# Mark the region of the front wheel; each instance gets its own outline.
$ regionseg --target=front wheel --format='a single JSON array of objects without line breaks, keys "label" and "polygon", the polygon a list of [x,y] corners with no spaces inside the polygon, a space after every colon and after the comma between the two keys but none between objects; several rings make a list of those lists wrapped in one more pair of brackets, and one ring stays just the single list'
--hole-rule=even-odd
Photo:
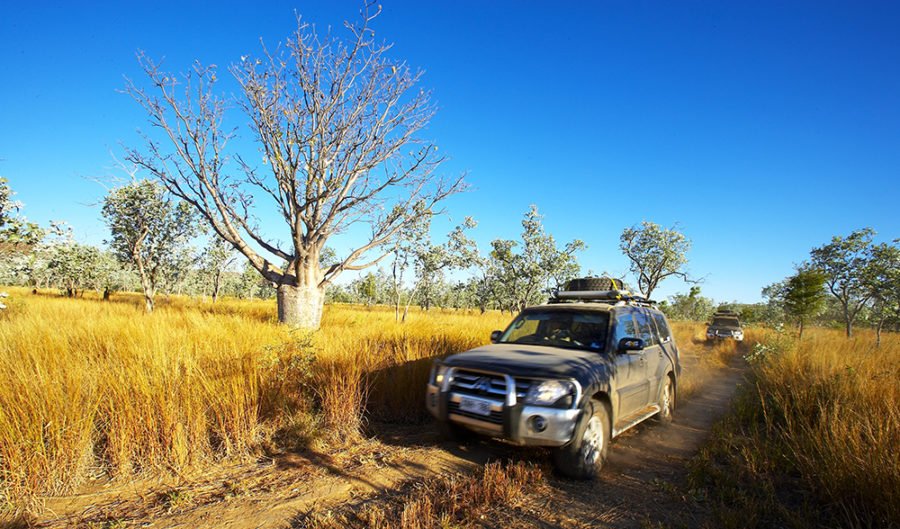
[{"label": "front wheel", "polygon": [[589,401],[585,406],[571,442],[564,446],[554,450],[553,455],[554,464],[559,472],[565,476],[577,479],[592,479],[598,474],[607,457],[609,444],[611,440],[609,416],[605,405],[595,401]]}]

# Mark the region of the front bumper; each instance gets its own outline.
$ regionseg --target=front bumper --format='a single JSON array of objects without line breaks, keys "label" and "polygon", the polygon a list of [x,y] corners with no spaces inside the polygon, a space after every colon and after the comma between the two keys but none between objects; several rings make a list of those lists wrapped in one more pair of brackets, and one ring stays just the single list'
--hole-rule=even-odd
[{"label": "front bumper", "polygon": [[738,335],[730,334],[711,334],[707,333],[707,340],[721,340],[732,339],[739,342],[744,340],[743,334]]},{"label": "front bumper", "polygon": [[[482,398],[459,394],[452,391],[442,391],[436,384],[428,383],[426,391],[426,406],[429,412],[439,420],[450,421],[463,426],[477,433],[497,438],[501,438],[516,444],[534,446],[561,446],[567,444],[573,437],[575,426],[582,410],[575,408],[564,409],[541,406],[530,405],[508,398],[504,401]],[[459,411],[459,405],[464,395],[468,399],[488,401],[491,413],[489,417],[478,417]]]}]

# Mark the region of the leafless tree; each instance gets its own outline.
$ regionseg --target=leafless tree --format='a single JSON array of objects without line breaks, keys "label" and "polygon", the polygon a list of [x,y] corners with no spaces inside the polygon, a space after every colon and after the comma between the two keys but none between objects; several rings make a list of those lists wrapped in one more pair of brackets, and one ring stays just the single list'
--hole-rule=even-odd
[{"label": "leafless tree", "polygon": [[[360,21],[345,23],[346,38],[318,31],[298,18],[296,31],[284,45],[273,51],[264,47],[259,58],[245,56],[229,69],[241,88],[235,105],[243,110],[264,159],[260,167],[238,155],[230,156],[225,149],[237,130],[224,127],[224,114],[231,101],[216,94],[217,67],[196,64],[192,70],[177,77],[163,71],[158,63],[139,53],[139,62],[154,87],[147,90],[128,79],[126,90],[148,113],[151,125],[163,133],[157,140],[145,134],[145,148],[129,150],[127,159],[158,177],[173,193],[195,207],[218,235],[247,257],[252,266],[278,287],[278,320],[295,326],[318,328],[326,286],[345,270],[360,270],[375,264],[390,252],[389,243],[422,207],[433,213],[439,202],[463,188],[462,177],[447,179],[435,174],[444,157],[437,155],[437,146],[418,137],[436,112],[429,93],[417,87],[423,73],[387,57],[392,45],[376,42],[371,24],[381,11],[370,4],[362,11]],[[329,238],[360,222],[369,227],[367,240],[329,266],[321,267],[319,256]],[[275,207],[286,226],[287,244],[264,236],[254,214],[256,197]]]}]

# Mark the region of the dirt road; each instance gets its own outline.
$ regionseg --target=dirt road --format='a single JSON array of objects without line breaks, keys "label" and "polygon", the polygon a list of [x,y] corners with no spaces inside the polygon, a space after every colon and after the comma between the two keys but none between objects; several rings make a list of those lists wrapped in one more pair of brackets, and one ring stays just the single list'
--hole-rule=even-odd
[{"label": "dirt road", "polygon": [[[428,425],[411,427],[385,426],[377,440],[341,459],[308,453],[286,455],[258,462],[218,469],[215,474],[182,477],[179,481],[148,481],[88,490],[82,495],[46,499],[43,514],[35,522],[38,527],[216,527],[236,529],[264,527],[288,527],[302,525],[306,513],[378,497],[404,483],[446,471],[471,472],[490,459],[535,460],[548,467],[544,451],[518,449],[487,441],[461,447],[439,442]],[[546,473],[549,493],[533,500],[527,515],[511,518],[513,525],[524,527],[645,527],[659,523],[693,526],[700,525],[706,516],[701,504],[686,496],[687,461],[700,449],[715,421],[725,413],[736,388],[741,382],[744,371],[736,364],[715,373],[701,391],[679,404],[674,424],[667,426],[644,423],[614,441],[607,466],[595,482],[573,482]]]}]

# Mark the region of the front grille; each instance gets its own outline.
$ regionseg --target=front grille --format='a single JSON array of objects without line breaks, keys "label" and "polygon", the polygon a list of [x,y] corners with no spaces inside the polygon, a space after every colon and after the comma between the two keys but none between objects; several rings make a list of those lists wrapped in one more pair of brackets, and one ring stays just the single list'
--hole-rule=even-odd
[{"label": "front grille", "polygon": [[[459,369],[454,372],[450,385],[450,390],[460,394],[491,398],[501,397],[501,401],[507,394],[507,379],[502,375]],[[533,381],[526,379],[514,379],[517,400],[524,399]]]},{"label": "front grille", "polygon": [[448,412],[451,414],[455,414],[490,423],[499,425],[503,425],[503,419],[502,412],[498,411],[491,411],[490,415],[486,416],[464,411],[459,408],[459,404],[452,401],[448,403]]}]

